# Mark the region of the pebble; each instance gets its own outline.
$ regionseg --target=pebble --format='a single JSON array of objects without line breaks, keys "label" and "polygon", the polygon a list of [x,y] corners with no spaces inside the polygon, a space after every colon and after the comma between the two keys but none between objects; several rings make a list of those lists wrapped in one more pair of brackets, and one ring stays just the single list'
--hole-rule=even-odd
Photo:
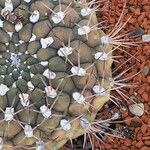
[{"label": "pebble", "polygon": [[143,75],[146,76],[148,75],[149,71],[149,67],[147,66],[145,66],[142,70]]},{"label": "pebble", "polygon": [[142,116],[144,113],[144,104],[142,103],[136,103],[138,104],[133,104],[129,106],[129,110],[133,115],[138,116]]},{"label": "pebble", "polygon": [[124,141],[124,145],[127,146],[131,146],[132,142],[130,139],[125,139]]},{"label": "pebble", "polygon": [[142,140],[141,140],[134,145],[139,148],[143,146],[144,144]]},{"label": "pebble", "polygon": [[145,42],[150,42],[150,34],[146,34],[142,35],[142,41]]},{"label": "pebble", "polygon": [[141,132],[144,134],[147,132],[148,126],[147,124],[143,124],[141,127]]},{"label": "pebble", "polygon": [[146,140],[145,142],[144,140],[144,144],[147,146],[150,146],[150,140]]},{"label": "pebble", "polygon": [[144,146],[139,150],[150,150],[150,147]]},{"label": "pebble", "polygon": [[142,28],[138,27],[139,28],[136,28],[130,32],[129,37],[132,38],[136,38],[143,35],[145,32]]}]

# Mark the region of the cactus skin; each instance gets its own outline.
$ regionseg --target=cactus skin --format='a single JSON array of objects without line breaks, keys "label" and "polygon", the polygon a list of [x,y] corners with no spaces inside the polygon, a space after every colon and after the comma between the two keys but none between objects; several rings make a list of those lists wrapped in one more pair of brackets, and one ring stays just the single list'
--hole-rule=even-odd
[{"label": "cactus skin", "polygon": [[[112,60],[110,59],[103,61],[95,60],[94,55],[98,52],[103,52],[103,48],[107,52],[111,52],[111,45],[102,45],[99,38],[105,35],[103,31],[98,29],[88,32],[88,39],[86,35],[79,35],[78,32],[79,27],[89,24],[90,28],[97,23],[95,12],[93,12],[88,16],[82,16],[80,12],[85,6],[81,3],[70,0],[61,0],[61,4],[56,0],[41,0],[27,2],[23,0],[12,0],[13,10],[11,13],[15,13],[17,19],[15,23],[10,20],[10,16],[1,14],[0,18],[3,23],[0,29],[0,95],[0,108],[1,112],[0,131],[0,136],[3,140],[3,144],[4,149],[16,149],[20,150],[24,148],[28,149],[32,147],[37,148],[36,143],[40,140],[44,142],[44,148],[40,150],[48,150],[53,148],[60,149],[69,139],[73,139],[84,134],[84,130],[81,126],[79,120],[80,116],[85,115],[90,121],[94,121],[97,113],[109,99],[109,90],[105,90],[108,96],[94,95],[93,87],[103,81],[103,85],[100,85],[105,89],[110,89],[111,87],[109,80],[111,77],[111,70]],[[60,23],[55,23],[52,19],[54,16],[50,9],[52,9],[55,13],[59,11],[61,5],[61,12],[66,10],[68,12]],[[71,68],[74,66],[79,66],[85,71],[86,69],[86,74],[82,76],[78,75],[71,76]],[[75,101],[72,95],[74,92],[83,93],[83,97],[87,97],[84,104],[80,104]],[[63,118],[67,120],[71,123],[71,128],[67,131],[59,124]],[[35,22],[30,22],[30,17],[36,9],[39,13],[39,19]],[[48,111],[45,110],[47,114],[42,115],[41,106],[46,106],[52,113],[48,118],[44,117],[44,115],[48,115]],[[5,110],[9,107],[14,108],[13,119],[10,119]],[[66,55],[59,48],[66,48],[67,46],[73,48],[70,54]],[[25,125],[30,125],[33,130],[33,135],[29,135],[32,131],[25,134]],[[51,39],[47,45],[45,40],[42,45],[41,39],[45,39],[52,36],[53,40]],[[3,0],[0,3],[0,12],[5,8],[5,1]],[[16,24],[21,21],[22,25],[23,25],[20,30],[16,29]],[[50,91],[46,92],[46,88],[50,87],[57,91]],[[47,76],[44,74],[47,69],[49,72]],[[53,80],[51,73],[56,75]],[[9,119],[5,119],[6,115]],[[27,102],[25,100],[27,95]]]}]

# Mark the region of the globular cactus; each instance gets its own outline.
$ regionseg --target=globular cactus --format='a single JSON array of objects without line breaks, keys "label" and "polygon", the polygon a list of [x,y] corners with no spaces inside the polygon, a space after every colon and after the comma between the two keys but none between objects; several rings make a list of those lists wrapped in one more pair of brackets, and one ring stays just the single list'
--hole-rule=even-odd
[{"label": "globular cactus", "polygon": [[61,148],[66,142],[86,133],[85,128],[94,121],[97,113],[109,99],[112,85],[111,78],[112,78],[111,67],[113,61],[112,56],[112,45],[108,43],[104,33],[98,25],[95,13],[97,8],[93,2],[66,0],[0,0],[0,9],[1,13],[0,18],[0,108],[1,112],[0,129],[0,149],[16,149],[20,150],[25,149],[48,150]]}]

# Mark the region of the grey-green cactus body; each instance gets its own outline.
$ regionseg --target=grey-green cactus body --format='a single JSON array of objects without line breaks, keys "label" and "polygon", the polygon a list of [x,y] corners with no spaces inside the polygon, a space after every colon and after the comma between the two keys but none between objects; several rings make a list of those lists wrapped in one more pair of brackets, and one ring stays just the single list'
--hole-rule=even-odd
[{"label": "grey-green cactus body", "polygon": [[[111,75],[111,60],[99,60],[96,56],[97,52],[103,52],[103,48],[107,49],[108,53],[111,49],[110,46],[103,46],[100,42],[100,37],[104,35],[102,31],[96,29],[92,30],[92,27],[97,23],[94,11],[85,17],[81,12],[81,9],[85,7],[83,4],[69,0],[63,0],[59,1],[55,0],[7,0],[9,1],[1,0],[0,3],[0,9],[1,13],[0,18],[0,108],[1,112],[0,117],[0,136],[3,141],[3,145],[4,149],[26,149],[31,148],[39,150],[38,145],[43,150],[47,150],[53,147],[59,148],[68,140],[84,133],[79,122],[80,116],[87,116],[91,121],[94,119],[97,112],[109,98],[99,94],[94,92],[93,87],[97,85],[100,89],[101,85],[104,89],[109,89],[110,87],[108,79]],[[101,79],[105,79],[102,86],[101,83]]]}]

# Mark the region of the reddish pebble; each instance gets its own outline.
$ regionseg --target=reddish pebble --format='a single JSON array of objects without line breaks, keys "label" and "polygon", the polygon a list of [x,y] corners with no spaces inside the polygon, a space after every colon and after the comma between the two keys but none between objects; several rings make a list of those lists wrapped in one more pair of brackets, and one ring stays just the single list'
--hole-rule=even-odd
[{"label": "reddish pebble", "polygon": [[141,13],[139,8],[137,8],[134,12],[135,15],[140,15]]},{"label": "reddish pebble", "polygon": [[144,146],[143,147],[142,146],[140,150],[150,150],[150,147]]},{"label": "reddish pebble", "polygon": [[124,141],[124,145],[127,146],[131,146],[132,142],[130,139],[125,139]]},{"label": "reddish pebble", "polygon": [[142,140],[141,140],[134,145],[139,148],[143,146],[144,144]]},{"label": "reddish pebble", "polygon": [[110,148],[113,146],[110,144],[105,144],[105,148],[111,149]]},{"label": "reddish pebble", "polygon": [[142,97],[145,101],[146,103],[148,100],[148,96],[149,98],[148,93],[144,93],[143,92]]},{"label": "reddish pebble", "polygon": [[150,83],[150,76],[147,77],[147,82]]},{"label": "reddish pebble", "polygon": [[133,141],[132,144],[133,145],[135,145],[137,141]]},{"label": "reddish pebble", "polygon": [[150,146],[150,140],[146,140],[145,142],[144,140],[144,144],[147,146]]},{"label": "reddish pebble", "polygon": [[150,136],[145,136],[147,137],[142,137],[142,140],[150,140]]},{"label": "reddish pebble", "polygon": [[143,124],[141,127],[141,131],[144,135],[145,134],[148,128],[148,125],[147,124]]}]

